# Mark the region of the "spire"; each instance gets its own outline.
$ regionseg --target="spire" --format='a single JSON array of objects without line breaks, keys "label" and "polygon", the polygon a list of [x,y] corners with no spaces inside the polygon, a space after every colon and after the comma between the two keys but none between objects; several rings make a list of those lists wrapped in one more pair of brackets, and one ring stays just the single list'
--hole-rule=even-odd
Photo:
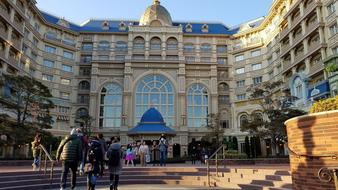
[{"label": "spire", "polygon": [[156,5],[160,5],[160,0],[153,0],[153,4]]}]

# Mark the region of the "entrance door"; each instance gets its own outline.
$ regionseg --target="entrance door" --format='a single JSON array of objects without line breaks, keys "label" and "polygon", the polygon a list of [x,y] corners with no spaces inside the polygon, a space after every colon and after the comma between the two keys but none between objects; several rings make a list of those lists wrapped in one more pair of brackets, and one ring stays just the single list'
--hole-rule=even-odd
[{"label": "entrance door", "polygon": [[180,158],[181,156],[181,149],[180,144],[174,144],[173,147],[173,157],[176,158]]}]

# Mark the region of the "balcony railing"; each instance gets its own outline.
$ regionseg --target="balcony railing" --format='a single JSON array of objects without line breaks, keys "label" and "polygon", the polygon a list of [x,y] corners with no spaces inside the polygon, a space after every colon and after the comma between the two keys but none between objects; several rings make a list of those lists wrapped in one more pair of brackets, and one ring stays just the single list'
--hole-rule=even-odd
[{"label": "balcony railing", "polygon": [[311,4],[307,4],[309,5],[305,8],[304,12],[304,16],[308,15],[309,13],[313,11],[313,9],[317,7],[317,3],[314,1],[312,1]]},{"label": "balcony railing", "polygon": [[309,74],[307,75],[311,76],[312,76],[312,75],[324,70],[324,66],[323,61],[318,61],[318,62],[310,64],[311,66],[309,72]]},{"label": "balcony railing", "polygon": [[2,8],[2,6],[0,6],[0,15],[4,18],[9,22],[10,22],[10,14],[7,10]]},{"label": "balcony railing", "polygon": [[281,48],[281,54],[285,53],[286,52],[287,52],[290,47],[290,45],[288,44],[283,44]]},{"label": "balcony railing", "polygon": [[284,28],[280,33],[280,39],[282,39],[286,37],[289,32],[289,31],[288,27]]},{"label": "balcony railing", "polygon": [[16,49],[21,50],[21,40],[13,40],[13,45]]},{"label": "balcony railing", "polygon": [[6,39],[7,39],[8,35],[7,31],[3,28],[0,28],[0,34],[1,38]]},{"label": "balcony railing", "polygon": [[289,69],[291,65],[291,61],[290,60],[286,61],[284,59],[283,66],[283,71],[285,71]]},{"label": "balcony railing", "polygon": [[44,35],[45,38],[49,40],[58,41],[56,42],[61,42],[61,39],[58,39],[56,36],[52,35],[51,35],[47,33],[47,34]]},{"label": "balcony railing", "polygon": [[294,63],[297,63],[302,60],[304,56],[304,52],[302,52],[298,53],[295,57],[295,59]]},{"label": "balcony railing", "polygon": [[1,50],[0,51],[0,57],[1,59],[5,59],[5,51]]}]

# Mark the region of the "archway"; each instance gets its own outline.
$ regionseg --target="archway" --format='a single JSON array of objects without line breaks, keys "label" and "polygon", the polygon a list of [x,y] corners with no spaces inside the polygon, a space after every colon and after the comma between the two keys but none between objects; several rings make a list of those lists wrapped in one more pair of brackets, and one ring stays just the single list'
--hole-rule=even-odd
[{"label": "archway", "polygon": [[181,148],[180,144],[174,144],[173,147],[173,157],[176,158],[180,158],[181,156]]}]

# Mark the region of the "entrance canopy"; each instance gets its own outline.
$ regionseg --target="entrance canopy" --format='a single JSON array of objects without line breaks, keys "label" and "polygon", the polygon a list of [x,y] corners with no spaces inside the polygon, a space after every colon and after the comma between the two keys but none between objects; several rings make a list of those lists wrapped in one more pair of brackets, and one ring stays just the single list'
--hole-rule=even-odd
[{"label": "entrance canopy", "polygon": [[169,127],[167,127],[161,114],[158,110],[154,108],[150,108],[149,110],[145,112],[137,126],[130,130],[128,133],[129,136],[148,135],[161,135],[163,134],[169,136],[175,136],[176,132],[172,129]]}]

